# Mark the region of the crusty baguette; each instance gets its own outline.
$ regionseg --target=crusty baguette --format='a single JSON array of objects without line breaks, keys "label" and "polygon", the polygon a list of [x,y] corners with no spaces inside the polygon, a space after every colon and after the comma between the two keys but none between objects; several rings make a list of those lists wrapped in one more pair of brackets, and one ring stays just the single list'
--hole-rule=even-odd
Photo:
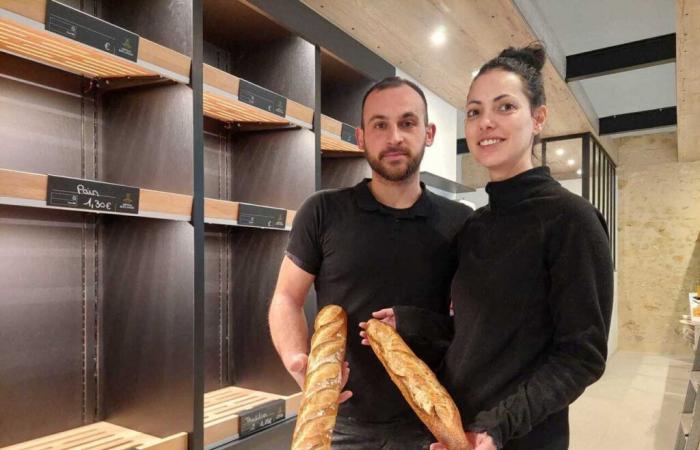
[{"label": "crusty baguette", "polygon": [[345,356],[347,333],[347,315],[341,307],[336,305],[328,305],[318,312],[314,325],[314,333],[311,340],[311,350],[309,355],[303,396],[293,436],[291,450],[330,450],[332,431],[335,424],[338,406],[338,398],[341,390],[342,368]]},{"label": "crusty baguette", "polygon": [[421,420],[438,440],[450,450],[472,450],[471,446],[466,439],[459,412],[453,400],[427,365],[417,357],[396,331],[390,326],[372,318],[368,323],[366,334],[372,348],[380,361],[411,407]]}]

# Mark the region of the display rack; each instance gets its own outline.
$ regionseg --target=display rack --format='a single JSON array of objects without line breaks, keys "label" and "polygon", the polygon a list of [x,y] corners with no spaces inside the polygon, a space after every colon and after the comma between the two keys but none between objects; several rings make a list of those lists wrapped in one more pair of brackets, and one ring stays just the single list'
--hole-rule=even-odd
[{"label": "display rack", "polygon": [[49,31],[45,30],[47,0],[0,0],[0,50],[37,62],[90,78],[143,77],[161,76],[184,84],[189,83],[190,58],[177,52],[144,38],[139,39],[137,61],[133,62],[102,50],[97,49]]},{"label": "display rack", "polygon": [[[97,16],[47,0],[0,0],[0,141],[0,249],[6,257],[0,265],[0,283],[4,293],[0,300],[1,355],[0,448],[104,448],[182,450],[188,447],[188,433],[194,433],[193,301],[194,239],[192,224],[193,184],[193,90],[189,85],[191,59],[182,53],[192,50],[191,5],[187,2],[149,4],[147,9],[138,0],[64,1],[70,5],[82,5]],[[76,202],[71,198],[60,206],[47,200],[50,175],[126,193],[121,204],[128,205],[138,195],[138,214],[118,213],[101,203],[97,210],[72,209]],[[45,29],[46,17],[67,19],[65,30],[97,31],[91,24],[136,36],[132,61]],[[176,51],[155,41],[178,47]]]}]

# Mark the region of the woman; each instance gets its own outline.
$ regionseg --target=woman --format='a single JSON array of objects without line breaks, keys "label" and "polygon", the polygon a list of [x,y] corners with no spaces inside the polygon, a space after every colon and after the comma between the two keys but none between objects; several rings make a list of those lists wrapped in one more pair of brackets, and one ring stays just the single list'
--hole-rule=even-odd
[{"label": "woman", "polygon": [[[459,236],[460,260],[453,282],[454,333],[438,374],[459,408],[470,439],[476,450],[508,449],[555,450],[569,448],[568,406],[604,372],[613,294],[612,264],[605,221],[589,202],[563,189],[550,175],[547,167],[533,167],[531,154],[535,138],[548,118],[541,71],[546,56],[539,45],[520,49],[509,48],[483,66],[472,83],[467,97],[466,140],[476,161],[488,169],[491,182],[486,185],[490,203],[473,214]],[[396,307],[394,316],[401,335],[416,336],[410,330],[435,330],[435,323],[426,323],[426,315]],[[381,310],[374,316],[392,322],[392,310]],[[440,444],[431,444],[431,450],[446,449]]]}]

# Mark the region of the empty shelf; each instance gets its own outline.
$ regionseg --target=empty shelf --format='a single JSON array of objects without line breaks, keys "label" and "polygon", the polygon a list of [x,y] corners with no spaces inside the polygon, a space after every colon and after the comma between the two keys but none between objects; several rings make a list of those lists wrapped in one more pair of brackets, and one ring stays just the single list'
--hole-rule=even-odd
[{"label": "empty shelf", "polygon": [[285,117],[275,114],[239,100],[239,94],[240,78],[205,64],[203,76],[204,80],[204,115],[221,121],[240,124],[259,125],[267,127],[279,127],[298,126],[311,129],[313,120],[313,110],[286,98],[286,113]]},{"label": "empty shelf", "polygon": [[189,83],[190,58],[177,52],[140,37],[136,63],[108,52],[97,49],[44,29],[47,0],[0,0],[0,50],[27,59],[90,78],[147,77],[161,76],[183,83]]},{"label": "empty shelf", "polygon": [[77,428],[7,447],[2,450],[30,450],[34,449],[51,450],[85,449],[96,450],[125,450],[129,449],[150,450],[187,450],[187,433],[181,433],[165,438],[160,438],[145,434],[105,422],[99,422],[90,425]]},{"label": "empty shelf", "polygon": [[324,115],[321,115],[321,122],[322,133],[321,138],[321,147],[322,151],[325,156],[363,156],[364,152],[357,145],[342,139],[342,131],[344,126],[350,129],[354,132],[354,128],[341,122]]}]

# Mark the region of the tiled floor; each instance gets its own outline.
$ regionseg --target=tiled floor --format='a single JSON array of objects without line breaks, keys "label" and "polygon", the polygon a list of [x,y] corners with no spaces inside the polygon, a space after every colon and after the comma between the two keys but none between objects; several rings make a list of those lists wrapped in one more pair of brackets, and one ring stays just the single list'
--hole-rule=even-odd
[{"label": "tiled floor", "polygon": [[673,448],[690,370],[690,359],[618,351],[609,359],[605,375],[592,386],[572,405],[570,414],[571,432],[571,450],[667,450]]}]

